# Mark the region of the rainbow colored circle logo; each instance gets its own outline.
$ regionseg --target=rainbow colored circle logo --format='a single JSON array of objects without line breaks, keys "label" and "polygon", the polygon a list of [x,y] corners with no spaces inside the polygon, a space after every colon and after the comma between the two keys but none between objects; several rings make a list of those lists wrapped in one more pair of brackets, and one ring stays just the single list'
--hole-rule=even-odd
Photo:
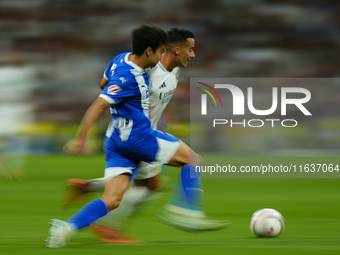
[{"label": "rainbow colored circle logo", "polygon": [[[211,86],[207,84],[200,82],[196,82],[198,83],[205,86],[210,89],[210,90],[214,92],[214,93],[217,97],[222,107],[222,102],[220,97],[216,90]],[[199,87],[197,87],[197,88],[202,90],[206,92],[213,100],[215,104],[216,107],[217,105],[216,101],[215,99],[211,92],[209,90]]]}]

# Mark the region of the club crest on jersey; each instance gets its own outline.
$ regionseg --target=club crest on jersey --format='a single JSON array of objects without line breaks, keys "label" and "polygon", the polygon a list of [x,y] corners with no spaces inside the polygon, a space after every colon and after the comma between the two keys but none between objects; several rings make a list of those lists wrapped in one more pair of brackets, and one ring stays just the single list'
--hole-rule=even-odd
[{"label": "club crest on jersey", "polygon": [[122,89],[118,86],[116,85],[111,85],[108,89],[108,94],[114,95],[119,91]]}]

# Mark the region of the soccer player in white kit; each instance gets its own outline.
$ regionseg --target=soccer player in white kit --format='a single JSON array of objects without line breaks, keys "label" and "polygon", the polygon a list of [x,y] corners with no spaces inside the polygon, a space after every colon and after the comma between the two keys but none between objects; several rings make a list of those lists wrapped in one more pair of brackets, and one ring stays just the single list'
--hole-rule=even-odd
[{"label": "soccer player in white kit", "polygon": [[[161,59],[155,67],[148,70],[147,73],[149,80],[150,117],[153,128],[157,129],[158,122],[163,112],[175,91],[178,83],[178,77],[180,69],[186,67],[190,59],[195,57],[194,48],[195,44],[194,35],[190,30],[174,28],[168,31],[168,43]],[[161,171],[161,167],[143,162],[141,162],[136,173],[133,177],[134,182],[126,192],[119,207],[94,223],[90,226],[91,230],[95,232],[101,242],[110,243],[122,243],[135,242],[125,238],[121,232],[125,229],[125,224],[136,207],[139,204],[146,200],[158,186],[158,177]],[[219,229],[227,226],[229,222],[213,220],[206,218],[202,206],[202,196],[203,191],[200,182],[196,187],[194,203],[188,201],[179,183],[175,191],[164,211],[159,215],[161,220],[165,223],[178,228],[189,231],[198,231]],[[103,191],[104,187],[104,178],[87,181],[75,179],[68,180],[68,184],[71,188],[76,189],[81,192],[88,192]],[[105,88],[107,84],[107,78],[105,73],[100,85],[101,89]],[[180,179],[190,177],[182,175]]]}]

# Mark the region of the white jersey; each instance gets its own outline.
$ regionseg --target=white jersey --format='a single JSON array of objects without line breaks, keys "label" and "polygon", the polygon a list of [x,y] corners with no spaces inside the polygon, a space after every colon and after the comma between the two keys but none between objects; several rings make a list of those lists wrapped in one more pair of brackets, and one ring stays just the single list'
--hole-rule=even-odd
[{"label": "white jersey", "polygon": [[167,71],[161,63],[162,62],[158,62],[154,68],[147,70],[147,74],[149,78],[149,89],[150,111],[150,117],[152,124],[153,128],[157,129],[157,124],[160,118],[162,113],[166,107],[173,95],[176,89],[178,83],[179,67],[175,67],[171,72]]}]

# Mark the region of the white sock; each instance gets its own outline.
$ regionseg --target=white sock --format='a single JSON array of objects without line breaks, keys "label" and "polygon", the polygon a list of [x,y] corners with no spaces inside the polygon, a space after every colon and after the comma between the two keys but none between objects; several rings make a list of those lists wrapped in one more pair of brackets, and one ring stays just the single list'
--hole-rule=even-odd
[{"label": "white sock", "polygon": [[110,212],[105,216],[95,222],[100,225],[118,230],[124,229],[127,221],[135,210],[138,205],[145,201],[148,197],[154,193],[147,188],[148,187],[130,186],[125,193],[122,199],[119,207],[115,209]]},{"label": "white sock", "polygon": [[104,178],[98,178],[96,179],[89,180],[92,182],[89,186],[88,185],[86,189],[90,192],[104,192],[105,187],[105,183]]}]

